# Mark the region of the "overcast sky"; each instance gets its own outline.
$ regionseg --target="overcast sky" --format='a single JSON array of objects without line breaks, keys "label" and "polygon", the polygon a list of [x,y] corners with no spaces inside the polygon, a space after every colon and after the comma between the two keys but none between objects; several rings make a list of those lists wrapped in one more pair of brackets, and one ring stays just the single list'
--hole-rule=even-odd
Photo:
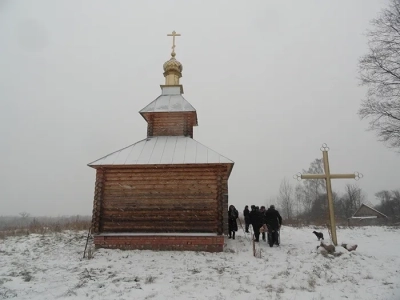
[{"label": "overcast sky", "polygon": [[[160,84],[164,83],[162,65],[170,56],[171,38],[165,36],[174,30],[183,35],[177,39],[176,57],[183,65],[184,96],[197,110],[199,126],[194,128],[194,139],[236,162],[229,181],[229,200],[241,210],[245,204],[269,204],[278,193],[280,182],[285,176],[294,184],[293,174],[307,168],[312,160],[321,157],[320,147],[322,143],[328,143],[331,172],[345,173],[362,172],[365,177],[358,183],[368,196],[368,200],[376,203],[374,194],[381,189],[400,189],[400,156],[377,141],[373,132],[366,131],[367,123],[359,119],[357,111],[367,89],[358,85],[357,61],[367,50],[365,33],[371,20],[386,4],[388,0],[360,0],[216,1],[98,1],[22,1],[0,0],[0,158],[0,215],[15,215],[23,211],[36,215],[49,215],[91,214],[94,192],[95,170],[87,166],[89,162],[145,138],[147,124],[138,112],[160,94]],[[355,182],[347,179],[333,181],[333,189],[342,193],[345,184]]]}]

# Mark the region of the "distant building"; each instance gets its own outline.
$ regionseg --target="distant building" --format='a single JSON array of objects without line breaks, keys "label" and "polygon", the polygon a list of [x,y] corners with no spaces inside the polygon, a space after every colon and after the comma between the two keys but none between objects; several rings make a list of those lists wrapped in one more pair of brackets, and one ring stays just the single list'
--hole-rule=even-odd
[{"label": "distant building", "polygon": [[377,225],[384,224],[388,221],[388,217],[384,214],[364,203],[363,203],[353,215],[352,217],[348,219],[348,224],[351,225]]},{"label": "distant building", "polygon": [[147,122],[147,138],[114,152],[87,165],[96,169],[95,195],[93,207],[92,230],[96,247],[132,249],[179,250],[223,251],[224,235],[227,231],[228,189],[228,181],[234,162],[221,155],[193,139],[193,126],[198,126],[197,113],[193,106],[183,97],[183,87],[178,81],[182,74],[182,64],[175,59],[174,45],[170,60],[163,64],[165,81],[165,85],[161,85],[162,94],[139,112]]}]

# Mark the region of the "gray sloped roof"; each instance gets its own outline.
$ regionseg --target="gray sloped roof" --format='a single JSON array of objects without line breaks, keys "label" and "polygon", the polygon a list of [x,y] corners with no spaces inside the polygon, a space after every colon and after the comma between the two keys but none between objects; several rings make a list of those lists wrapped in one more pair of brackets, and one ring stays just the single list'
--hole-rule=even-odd
[{"label": "gray sloped roof", "polygon": [[141,110],[139,111],[140,113],[159,112],[196,112],[195,108],[183,97],[180,91],[180,86],[162,86],[162,94],[149,104]]},{"label": "gray sloped roof", "polygon": [[129,146],[107,155],[87,165],[92,167],[99,166],[122,165],[135,165],[158,164],[207,164],[222,163],[233,164],[234,162],[189,137],[181,136],[158,136],[147,138]]},{"label": "gray sloped roof", "polygon": [[196,111],[194,107],[185,99],[184,99],[182,95],[161,95],[153,101],[140,111],[140,113],[153,112],[187,112]]},{"label": "gray sloped roof", "polygon": [[381,218],[379,217],[389,218],[384,214],[382,213],[368,205],[364,203],[362,203],[362,204],[353,215],[352,218],[363,218],[374,217]]}]

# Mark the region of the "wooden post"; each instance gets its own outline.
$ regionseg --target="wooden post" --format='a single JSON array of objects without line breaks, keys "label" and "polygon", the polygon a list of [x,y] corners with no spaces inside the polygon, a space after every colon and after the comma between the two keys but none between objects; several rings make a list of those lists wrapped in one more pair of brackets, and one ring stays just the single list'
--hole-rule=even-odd
[{"label": "wooden post", "polygon": [[364,176],[360,173],[356,172],[353,174],[330,174],[328,155],[329,147],[324,143],[321,148],[323,154],[323,158],[324,170],[325,174],[303,174],[299,173],[294,176],[294,178],[299,180],[304,179],[325,179],[326,183],[327,196],[328,204],[329,215],[330,225],[330,229],[332,236],[332,241],[336,247],[337,245],[337,240],[335,219],[334,210],[332,191],[331,183],[331,179],[354,179],[359,180]]},{"label": "wooden post", "polygon": [[217,170],[217,233],[218,235],[222,235],[224,234],[223,225],[224,220],[223,217],[223,185],[222,171],[220,167]]}]

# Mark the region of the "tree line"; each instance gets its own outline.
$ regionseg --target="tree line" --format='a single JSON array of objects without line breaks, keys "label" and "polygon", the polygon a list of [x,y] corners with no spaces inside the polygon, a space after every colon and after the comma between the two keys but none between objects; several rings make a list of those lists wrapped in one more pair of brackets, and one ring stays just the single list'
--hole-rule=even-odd
[{"label": "tree line", "polygon": [[[326,191],[326,184],[324,179],[308,179],[297,183],[297,185],[293,184],[285,177],[281,182],[276,202],[278,203],[281,212],[286,220],[297,221],[304,223],[325,224],[328,219],[328,205]],[[357,184],[347,184],[342,192],[333,191],[333,197],[336,221],[343,223],[347,221],[366,200],[366,195]],[[394,221],[400,220],[400,189],[391,191],[380,191],[374,195],[380,203],[372,207],[384,214]],[[324,172],[322,159],[315,159],[310,165],[307,171],[303,169],[303,173],[314,174],[323,174]]]},{"label": "tree line", "polygon": [[377,17],[371,21],[371,27],[367,32],[369,51],[359,60],[359,71],[361,84],[367,87],[367,94],[365,98],[362,102],[358,113],[361,118],[369,120],[369,129],[375,132],[379,140],[385,143],[385,145],[391,148],[400,149],[400,0],[390,0],[389,5],[383,9]]}]

